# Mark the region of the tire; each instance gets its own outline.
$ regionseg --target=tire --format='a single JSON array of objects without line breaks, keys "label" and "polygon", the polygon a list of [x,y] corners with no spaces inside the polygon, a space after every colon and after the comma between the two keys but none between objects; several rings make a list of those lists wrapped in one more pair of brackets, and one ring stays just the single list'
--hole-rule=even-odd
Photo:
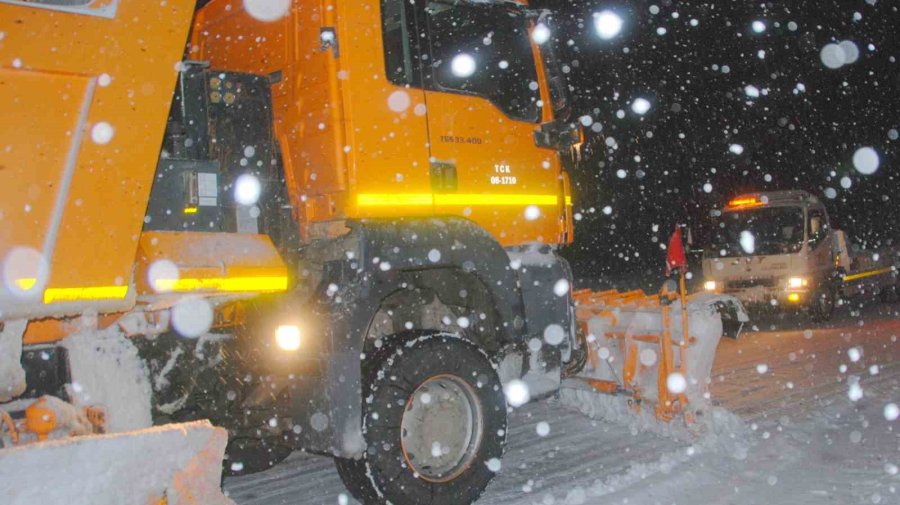
[{"label": "tire", "polygon": [[830,320],[833,315],[837,298],[835,290],[827,286],[816,292],[812,300],[810,300],[810,314],[813,320],[817,322],[825,322]]},{"label": "tire", "polygon": [[364,384],[363,434],[368,448],[359,460],[335,458],[337,469],[346,486],[356,499],[366,505],[384,504],[403,505],[466,505],[476,500],[494,477],[505,447],[507,423],[507,405],[496,369],[485,353],[474,345],[454,335],[440,333],[401,340],[388,356],[375,365]]}]

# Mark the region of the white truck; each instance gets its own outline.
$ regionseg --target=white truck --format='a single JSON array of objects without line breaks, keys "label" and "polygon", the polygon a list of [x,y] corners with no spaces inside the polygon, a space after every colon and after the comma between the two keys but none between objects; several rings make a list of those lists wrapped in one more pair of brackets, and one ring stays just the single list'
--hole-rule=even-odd
[{"label": "white truck", "polygon": [[844,232],[832,227],[826,209],[819,199],[807,192],[791,190],[738,195],[723,208],[712,212],[715,225],[703,258],[704,290],[734,295],[746,305],[791,310],[806,310],[817,320],[829,320],[839,299],[863,294],[879,295],[886,301],[896,300],[898,293],[898,267],[900,263],[900,248],[895,246],[873,249],[850,245]]}]

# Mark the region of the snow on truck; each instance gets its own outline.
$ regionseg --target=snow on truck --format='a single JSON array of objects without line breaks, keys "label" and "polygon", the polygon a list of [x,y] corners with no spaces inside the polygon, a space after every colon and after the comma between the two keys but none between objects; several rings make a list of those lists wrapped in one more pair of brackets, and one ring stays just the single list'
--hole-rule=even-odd
[{"label": "snow on truck", "polygon": [[866,250],[849,244],[845,233],[832,226],[824,205],[818,198],[804,191],[774,191],[741,195],[734,198],[720,211],[713,211],[716,221],[711,242],[705,253],[703,261],[704,290],[731,294],[746,304],[771,306],[783,309],[806,309],[815,318],[825,320],[830,318],[840,297],[868,293],[891,299],[897,296],[900,250],[896,246],[875,250]]},{"label": "snow on truck", "polygon": [[[16,504],[42,496],[40,486],[12,482],[7,475],[53,474],[76,488],[83,479],[108,479],[91,490],[121,489],[135,468],[153,468],[128,492],[82,497],[92,503],[145,503],[154,496],[176,503],[222,503],[215,470],[225,449],[223,431],[196,421],[205,418],[229,431],[225,470],[238,473],[269,467],[297,448],[332,457],[349,490],[364,503],[473,502],[494,476],[504,449],[508,408],[559,390],[565,376],[591,391],[628,395],[636,407],[651,400],[663,420],[688,412],[706,383],[727,297],[687,298],[681,289],[650,297],[640,292],[571,292],[571,272],[555,248],[572,240],[571,192],[559,154],[581,141],[580,129],[568,122],[569,102],[553,49],[530,35],[536,26],[552,23],[547,15],[510,2],[372,0],[309,2],[212,0],[196,12],[193,0],[76,2],[0,0],[0,135],[5,145],[0,151],[0,425],[0,490]],[[89,455],[93,447],[119,471],[94,471],[107,460],[99,459],[72,480],[71,454]],[[133,448],[172,444],[173,452],[137,448],[124,465],[122,443]]]}]

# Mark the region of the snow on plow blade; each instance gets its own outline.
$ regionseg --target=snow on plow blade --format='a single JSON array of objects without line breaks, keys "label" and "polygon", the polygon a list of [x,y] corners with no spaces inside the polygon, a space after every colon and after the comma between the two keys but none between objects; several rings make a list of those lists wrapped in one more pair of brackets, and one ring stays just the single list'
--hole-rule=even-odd
[{"label": "snow on plow blade", "polygon": [[680,295],[647,295],[641,290],[622,293],[617,291],[595,292],[584,290],[573,293],[576,306],[576,316],[587,354],[585,367],[575,379],[575,383],[602,393],[629,395],[634,410],[640,410],[645,403],[654,403],[656,418],[669,422],[675,415],[683,414],[686,422],[691,423],[694,414],[708,398],[708,384],[718,342],[724,333],[735,339],[742,325],[750,319],[739,300],[729,296],[703,293],[687,297],[687,308],[683,311]]},{"label": "snow on plow blade", "polygon": [[232,501],[223,495],[220,488],[222,461],[227,441],[227,432],[204,421],[174,424],[117,434],[64,438],[0,450],[0,503],[12,505],[52,504],[117,505],[233,505]]}]

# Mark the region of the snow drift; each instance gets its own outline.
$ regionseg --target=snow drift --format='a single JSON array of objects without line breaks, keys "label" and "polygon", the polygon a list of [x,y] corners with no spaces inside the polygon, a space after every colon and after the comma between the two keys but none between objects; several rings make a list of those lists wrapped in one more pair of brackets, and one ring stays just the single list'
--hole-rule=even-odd
[{"label": "snow drift", "polygon": [[222,462],[227,441],[227,432],[204,421],[175,424],[118,434],[67,438],[0,450],[0,502],[9,505],[55,504],[78,505],[141,505],[154,504],[164,497],[168,505],[233,505],[232,501],[223,495],[220,489]]}]

